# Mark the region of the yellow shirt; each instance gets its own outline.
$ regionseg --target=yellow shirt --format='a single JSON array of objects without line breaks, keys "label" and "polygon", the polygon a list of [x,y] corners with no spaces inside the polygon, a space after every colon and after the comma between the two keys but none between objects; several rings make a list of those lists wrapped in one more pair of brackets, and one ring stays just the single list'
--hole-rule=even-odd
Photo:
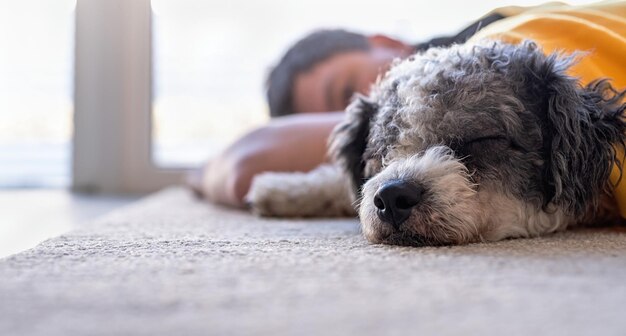
[{"label": "yellow shirt", "polygon": [[[570,68],[570,75],[580,78],[581,84],[585,85],[598,78],[610,78],[614,87],[619,90],[626,89],[626,1],[604,1],[595,4],[582,6],[571,6],[560,3],[551,3],[534,7],[507,7],[493,11],[508,17],[482,29],[467,42],[471,43],[483,39],[496,39],[515,44],[525,40],[533,40],[539,44],[545,53],[560,51],[571,53],[577,51],[589,52],[579,62]],[[625,175],[615,188],[613,193],[618,205],[621,216],[626,219],[626,170]],[[614,186],[619,180],[620,170],[615,165],[609,178]],[[625,153],[618,153],[623,158]]]}]

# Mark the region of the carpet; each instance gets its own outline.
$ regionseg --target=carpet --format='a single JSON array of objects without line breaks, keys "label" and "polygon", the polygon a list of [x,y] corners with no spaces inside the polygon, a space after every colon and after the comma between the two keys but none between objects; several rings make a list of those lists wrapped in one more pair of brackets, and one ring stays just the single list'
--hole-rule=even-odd
[{"label": "carpet", "polygon": [[523,239],[455,247],[417,248],[370,245],[360,236],[357,220],[294,220],[257,218],[245,212],[208,205],[194,200],[186,190],[174,188],[156,194],[95,221],[80,229],[44,242],[32,249],[0,260],[0,335],[415,335],[626,335],[626,230],[617,228],[575,230],[534,239]]}]

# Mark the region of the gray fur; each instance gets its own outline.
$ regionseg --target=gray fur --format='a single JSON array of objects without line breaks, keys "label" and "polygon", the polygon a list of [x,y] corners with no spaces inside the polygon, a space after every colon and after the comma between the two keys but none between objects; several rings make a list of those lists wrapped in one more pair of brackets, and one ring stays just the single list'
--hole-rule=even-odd
[{"label": "gray fur", "polygon": [[[359,211],[365,236],[373,242],[415,245],[450,244],[533,236],[565,228],[583,215],[594,212],[602,195],[610,191],[608,180],[611,167],[622,160],[616,157],[615,146],[624,148],[624,92],[615,91],[605,79],[583,87],[565,72],[574,61],[574,57],[557,54],[546,55],[532,42],[513,45],[493,41],[479,45],[459,45],[448,48],[434,48],[396,64],[376,85],[368,98],[359,98],[349,107],[346,122],[335,129],[330,152],[352,179],[361,202]],[[396,232],[373,215],[372,197],[381,184],[399,176],[430,189],[423,205],[415,208],[410,218]]]}]

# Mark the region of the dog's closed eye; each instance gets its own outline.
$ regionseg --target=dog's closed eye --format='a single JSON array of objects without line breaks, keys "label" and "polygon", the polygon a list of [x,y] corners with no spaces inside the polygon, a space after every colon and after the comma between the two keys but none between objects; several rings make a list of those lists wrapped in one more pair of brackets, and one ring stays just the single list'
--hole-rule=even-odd
[{"label": "dog's closed eye", "polygon": [[522,147],[514,140],[508,137],[504,136],[496,135],[491,136],[484,136],[471,139],[464,142],[463,147],[472,149],[477,148],[486,148],[491,149],[506,148],[511,149],[517,151],[524,151],[523,147]]},{"label": "dog's closed eye", "polygon": [[492,135],[494,136],[482,136],[460,141],[451,145],[461,152],[471,152],[480,149],[484,149],[497,147],[500,148],[504,146],[508,146],[510,142],[508,138],[504,136]]},{"label": "dog's closed eye", "polygon": [[509,141],[508,137],[495,135],[493,136],[484,136],[465,141],[465,145],[469,145],[479,143],[493,142],[498,141],[498,142],[503,141]]}]

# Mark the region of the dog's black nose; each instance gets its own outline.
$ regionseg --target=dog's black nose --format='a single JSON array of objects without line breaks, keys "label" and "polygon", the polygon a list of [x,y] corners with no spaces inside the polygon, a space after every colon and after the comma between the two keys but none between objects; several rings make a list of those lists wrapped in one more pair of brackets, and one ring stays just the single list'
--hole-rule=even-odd
[{"label": "dog's black nose", "polygon": [[412,208],[421,201],[424,190],[423,188],[415,184],[403,181],[393,181],[385,184],[379,189],[374,198],[374,204],[378,210],[378,215],[381,220],[391,224],[396,228],[410,216]]}]

